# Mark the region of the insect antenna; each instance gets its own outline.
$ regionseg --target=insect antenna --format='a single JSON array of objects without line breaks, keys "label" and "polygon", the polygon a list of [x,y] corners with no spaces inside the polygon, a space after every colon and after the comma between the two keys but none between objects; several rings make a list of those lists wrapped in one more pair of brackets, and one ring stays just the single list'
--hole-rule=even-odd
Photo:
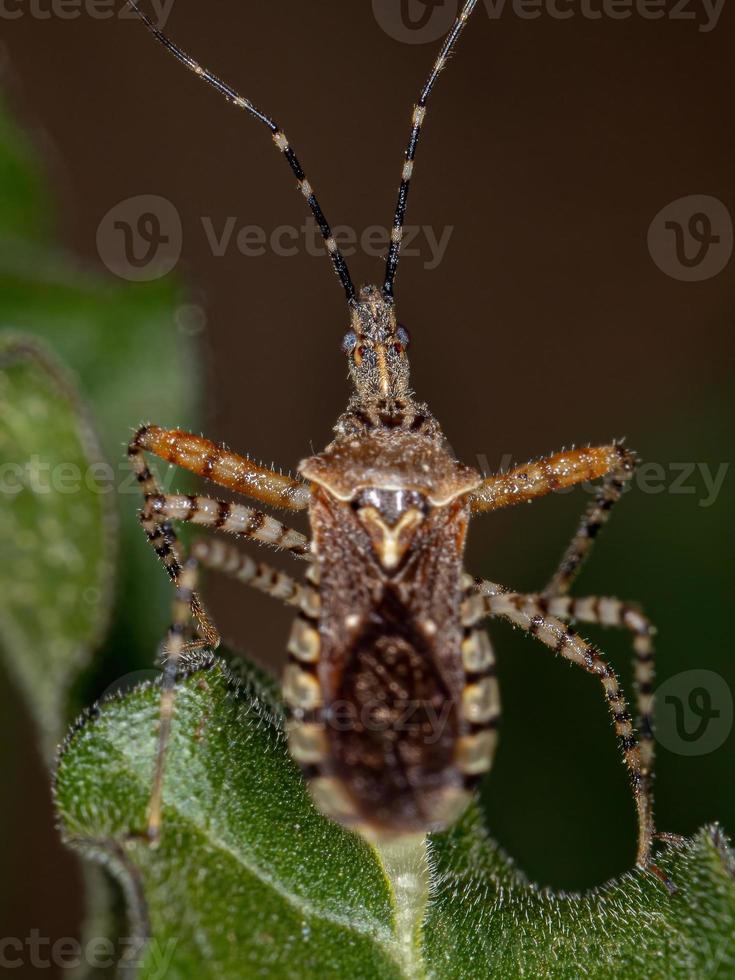
[{"label": "insect antenna", "polygon": [[204,68],[194,59],[165,35],[139,6],[136,0],[128,0],[128,4],[158,41],[175,57],[197,76],[206,82],[237,107],[243,109],[269,129],[275,144],[285,158],[297,179],[299,188],[304,196],[324,239],[329,257],[350,304],[355,301],[355,289],[344,257],[337,245],[328,222],[296,155],[283,131],[273,119],[211,72]]},{"label": "insect antenna", "polygon": [[387,299],[393,299],[393,289],[399,258],[409,189],[412,176],[416,151],[422,126],[426,113],[428,100],[440,73],[446,65],[466,24],[478,0],[465,0],[462,8],[444,41],[438,56],[426,81],[414,108],[410,135],[404,158],[404,162],[392,229],[390,246],[386,262],[386,270],[383,292]]}]

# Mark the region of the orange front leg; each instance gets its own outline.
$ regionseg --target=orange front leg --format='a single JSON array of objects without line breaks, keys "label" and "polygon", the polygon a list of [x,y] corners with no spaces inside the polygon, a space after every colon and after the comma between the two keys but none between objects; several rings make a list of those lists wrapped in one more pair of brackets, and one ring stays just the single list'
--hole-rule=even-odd
[{"label": "orange front leg", "polygon": [[635,454],[618,442],[607,446],[581,448],[559,453],[514,469],[506,473],[488,477],[471,495],[472,512],[477,513],[491,511],[519,503],[531,501],[555,491],[571,487],[577,484],[598,479],[616,471],[631,473],[635,465]]},{"label": "orange front leg", "polygon": [[138,430],[130,444],[129,453],[131,457],[143,450],[208,479],[215,483],[274,507],[280,507],[292,510],[302,510],[308,506],[310,492],[307,484],[289,475],[273,471],[247,458],[236,454],[205,438],[179,430],[170,430],[154,425],[145,425]]}]

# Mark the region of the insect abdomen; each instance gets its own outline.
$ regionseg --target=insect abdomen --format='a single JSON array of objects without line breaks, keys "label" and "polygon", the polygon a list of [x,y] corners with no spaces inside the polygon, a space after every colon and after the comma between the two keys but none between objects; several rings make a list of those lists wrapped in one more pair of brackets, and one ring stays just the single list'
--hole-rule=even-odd
[{"label": "insect abdomen", "polygon": [[356,636],[345,656],[336,682],[324,684],[322,678],[328,665],[320,664],[321,647],[317,621],[302,613],[295,621],[289,644],[291,662],[286,670],[284,692],[292,714],[288,725],[290,753],[303,768],[317,806],[330,817],[377,838],[444,828],[461,811],[477,778],[490,768],[498,709],[492,654],[483,632],[469,632],[456,653],[463,660],[465,682],[459,695],[449,687],[432,653],[430,640],[406,621],[405,610],[382,608]]}]

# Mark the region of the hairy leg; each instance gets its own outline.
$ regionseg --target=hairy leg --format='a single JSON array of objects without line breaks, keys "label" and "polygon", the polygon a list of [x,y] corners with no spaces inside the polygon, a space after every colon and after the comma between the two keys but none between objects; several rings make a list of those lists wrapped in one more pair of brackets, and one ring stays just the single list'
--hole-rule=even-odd
[{"label": "hairy leg", "polygon": [[[162,494],[155,477],[147,465],[142,451],[133,440],[128,449],[129,458],[144,498],[144,506],[139,515],[139,520],[149,543],[163,564],[173,582],[178,583],[184,559],[183,552],[172,523],[156,513],[149,505],[150,501],[160,498]],[[197,594],[192,591],[191,602],[191,610],[199,626],[200,632],[210,646],[215,650],[221,640],[218,632]]]},{"label": "hairy leg", "polygon": [[506,473],[488,477],[471,495],[472,512],[479,513],[490,511],[537,499],[550,493],[619,472],[631,473],[635,465],[635,455],[617,442],[608,446],[569,450],[516,468]]},{"label": "hairy leg", "polygon": [[[653,732],[653,684],[655,673],[655,656],[652,640],[655,630],[646,616],[633,605],[614,598],[598,597],[570,598],[567,594],[583,563],[588,556],[599,532],[609,518],[610,512],[622,495],[635,470],[635,455],[626,452],[614,468],[606,475],[593,500],[587,507],[577,531],[566,550],[558,567],[545,589],[537,599],[543,611],[561,619],[626,628],[633,634],[636,711],[635,725],[639,734],[642,773],[650,797],[652,790],[655,746]],[[652,811],[652,798],[649,805]]]},{"label": "hairy leg", "polygon": [[[308,539],[299,532],[293,530],[261,512],[248,507],[208,498],[179,495],[149,494],[139,518],[149,540],[173,581],[178,582],[182,564],[181,548],[173,530],[173,521],[215,528],[245,539],[250,539],[289,551],[296,556],[303,557],[308,553]],[[207,645],[215,648],[219,643],[219,635],[197,594],[192,592],[192,610]],[[204,545],[200,545],[200,554],[204,554]],[[243,558],[243,570],[247,566]]]},{"label": "hairy leg", "polygon": [[181,568],[178,575],[176,595],[173,606],[172,622],[163,651],[164,665],[159,712],[159,724],[155,764],[147,818],[147,838],[152,843],[156,843],[160,834],[162,810],[163,785],[166,757],[171,731],[178,673],[182,656],[186,650],[185,633],[196,586],[197,570],[196,560],[188,559]]},{"label": "hairy leg", "polygon": [[494,583],[486,582],[477,585],[476,590],[463,604],[462,613],[464,625],[473,625],[488,616],[500,616],[538,638],[542,643],[600,680],[632,785],[638,818],[638,845],[636,863],[657,875],[671,891],[674,886],[651,861],[651,847],[654,836],[653,812],[651,803],[650,780],[644,768],[641,752],[624,695],[614,672],[594,646],[579,636],[575,631],[545,609],[545,600],[537,596],[507,591]]},{"label": "hairy leg", "polygon": [[280,600],[290,606],[313,610],[318,598],[315,590],[296,581],[284,573],[264,563],[255,561],[248,555],[241,552],[232,545],[217,539],[198,538],[192,545],[191,554],[203,567],[220,572],[267,595]]},{"label": "hairy leg", "polygon": [[173,606],[172,623],[162,651],[164,666],[159,714],[159,726],[155,765],[147,818],[147,838],[155,844],[160,834],[166,757],[171,731],[178,673],[186,665],[185,657],[194,651],[213,647],[207,636],[186,641],[185,633],[195,594],[199,565],[228,575],[312,616],[317,615],[319,599],[317,589],[296,582],[289,576],[238,552],[232,545],[216,540],[199,539],[192,544],[191,556],[183,562],[178,573],[176,594]]},{"label": "hairy leg", "polygon": [[[636,711],[635,726],[639,735],[641,764],[642,770],[652,793],[653,770],[655,747],[653,728],[653,716],[654,706],[653,685],[655,670],[653,639],[655,629],[648,618],[634,605],[611,597],[589,597],[549,596],[542,594],[527,597],[536,601],[542,614],[552,616],[564,621],[574,621],[627,629],[633,634]],[[473,581],[473,590],[483,595],[499,595],[504,593],[496,584],[477,579]]]},{"label": "hairy leg", "polygon": [[290,528],[261,511],[242,505],[206,497],[175,494],[151,494],[146,496],[141,519],[165,524],[174,521],[208,527],[228,533],[242,539],[248,539],[271,546],[278,550],[285,550],[297,557],[305,557],[309,552],[309,543],[306,535]]},{"label": "hairy leg", "polygon": [[621,458],[620,463],[606,475],[593,500],[586,509],[578,529],[567,548],[557,569],[544,590],[544,595],[553,596],[566,594],[589,553],[601,527],[606,523],[613,507],[621,497],[626,485],[632,477],[635,469],[635,458],[631,453]]},{"label": "hairy leg", "polygon": [[654,651],[652,638],[655,634],[655,629],[648,618],[633,605],[611,597],[586,597],[578,598],[566,596],[548,597],[544,595],[538,597],[538,602],[549,614],[565,621],[569,620],[628,629],[633,635],[636,706],[635,724],[639,735],[642,770],[650,785],[652,781],[655,746],[653,732],[653,683],[655,674]]},{"label": "hairy leg", "polygon": [[[142,427],[128,446],[128,455],[144,498],[140,521],[148,539],[173,581],[177,583],[184,555],[174,529],[173,520],[189,521],[207,526],[220,527],[227,531],[290,550],[295,554],[304,555],[308,549],[307,539],[298,532],[289,530],[279,522],[253,509],[206,498],[163,494],[144,457],[144,449],[148,448],[148,436],[153,440],[152,445],[161,451],[167,445],[181,447],[182,443],[173,439],[171,432],[153,427]],[[195,468],[194,463],[214,459],[216,447],[208,442],[211,451],[208,457],[202,456],[202,445],[207,441],[191,436],[180,454],[182,463],[206,476],[211,470],[208,464]],[[219,635],[197,594],[192,593],[192,610],[208,646],[215,648],[219,643]],[[237,463],[242,462],[249,467],[251,474],[262,469],[246,460],[226,454],[229,462],[220,462],[216,472],[222,475],[229,473],[233,478],[227,486],[236,486]],[[275,474],[269,474],[282,480],[291,479]],[[199,446],[198,457],[193,446]],[[172,450],[168,457],[175,461]],[[269,484],[264,476],[264,487]],[[210,475],[215,472],[213,463]]]},{"label": "hairy leg", "polygon": [[145,465],[141,458],[144,450],[160,458],[197,474],[215,483],[271,506],[293,510],[303,510],[309,505],[310,487],[301,480],[269,469],[247,458],[231,452],[224,447],[202,437],[179,430],[169,430],[153,425],[145,425],[138,429],[128,447],[128,454],[137,472]]}]

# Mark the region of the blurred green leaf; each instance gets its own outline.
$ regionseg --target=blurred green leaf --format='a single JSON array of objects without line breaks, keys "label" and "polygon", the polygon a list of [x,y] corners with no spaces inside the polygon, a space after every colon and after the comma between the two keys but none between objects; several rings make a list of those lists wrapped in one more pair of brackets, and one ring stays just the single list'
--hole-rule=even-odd
[{"label": "blurred green leaf", "polygon": [[665,848],[655,862],[677,884],[678,892],[671,897],[656,878],[636,870],[583,895],[553,892],[528,883],[490,839],[477,814],[471,814],[457,827],[434,842],[431,853],[435,886],[424,929],[426,958],[433,966],[433,978],[471,977],[473,961],[479,971],[473,976],[574,978],[584,977],[642,980],[683,980],[732,977],[735,966],[735,860],[721,831],[716,827],[703,828],[693,839],[680,846]]},{"label": "blurred green leaf", "polygon": [[[84,495],[27,495],[19,518],[18,507],[3,494],[0,528],[23,521],[20,542],[15,537],[0,585],[0,640],[12,650],[12,670],[38,724],[47,762],[72,715],[121,675],[150,664],[167,623],[171,597],[170,586],[137,524],[140,495],[123,450],[132,430],[143,420],[191,428],[200,391],[194,344],[179,288],[169,280],[135,285],[87,270],[53,244],[50,234],[55,207],[45,189],[39,158],[31,141],[15,126],[0,100],[0,344],[19,334],[45,347],[73,370],[99,438],[107,469],[95,501],[87,501]],[[85,930],[89,937],[119,934],[114,899],[107,892],[100,869],[88,865],[84,879],[90,907]],[[109,535],[106,557],[92,552],[91,536],[79,536],[76,521],[97,521],[95,506],[117,512],[117,542]],[[17,419],[7,449],[23,467],[38,452],[45,433],[32,431],[33,417]],[[109,602],[109,562],[118,555],[112,623],[101,615],[95,626],[92,608],[68,605],[72,587],[90,595],[97,589],[101,607]],[[58,464],[76,460],[79,448],[70,437],[53,442],[65,416],[59,414],[47,428],[49,442],[44,447]],[[58,555],[76,548],[87,555],[83,567],[59,581]],[[40,602],[29,605],[27,588],[22,603],[24,576],[31,577]],[[64,521],[68,540],[48,531]],[[30,540],[35,528],[43,529],[43,542]],[[51,571],[57,572],[56,591],[51,587]],[[11,424],[2,414],[0,433]]]},{"label": "blurred green leaf", "polygon": [[132,431],[143,421],[186,428],[194,424],[200,389],[196,344],[182,291],[171,279],[135,284],[105,275],[94,274],[48,241],[46,226],[53,209],[45,193],[37,156],[29,140],[14,126],[0,101],[0,289],[0,328],[37,338],[73,370],[100,439],[102,451],[110,467],[107,481],[117,504],[121,536],[118,590],[111,638],[105,646],[104,686],[116,675],[149,662],[167,622],[171,588],[141,534],[136,517],[141,498],[125,458],[125,445]]},{"label": "blurred green leaf", "polygon": [[93,429],[67,375],[43,350],[23,340],[0,340],[0,491],[3,505],[0,509],[0,537],[3,543],[3,561],[0,565],[0,638],[11,670],[23,690],[40,731],[46,760],[50,760],[78,706],[69,704],[70,691],[78,673],[87,665],[109,621],[115,552],[115,511],[110,488],[99,483],[104,466]]},{"label": "blurred green leaf", "polygon": [[[191,427],[199,391],[192,339],[177,327],[177,293],[169,283],[137,285],[103,282],[87,277],[64,259],[46,254],[31,267],[4,269],[0,259],[0,323],[43,341],[75,371],[94,420],[109,467],[108,485],[117,504],[121,531],[121,561],[114,644],[105,651],[109,657],[117,654],[116,670],[123,673],[126,666],[141,666],[145,655],[148,663],[167,621],[170,587],[136,523],[141,498],[125,456],[125,445],[133,430],[144,420],[179,427]],[[139,658],[131,664],[128,659],[134,652]]]},{"label": "blurred green leaf", "polygon": [[71,734],[60,761],[55,794],[66,840],[92,857],[110,863],[134,899],[134,921],[145,922],[151,938],[140,976],[153,977],[166,956],[168,978],[233,978],[262,975],[272,978],[377,978],[580,977],[681,978],[731,976],[735,958],[735,881],[732,858],[719,832],[710,828],[682,847],[665,849],[658,861],[680,888],[672,898],[656,879],[637,870],[587,896],[567,896],[539,890],[523,878],[489,839],[474,810],[453,830],[403,852],[396,846],[381,854],[319,815],[309,802],[299,775],[286,752],[281,709],[254,672],[240,688],[220,661],[192,673],[181,685],[166,777],[163,837],[157,849],[129,835],[143,828],[154,757],[158,686],[148,684],[102,705]]},{"label": "blurred green leaf", "polygon": [[400,977],[394,954],[390,887],[368,846],[318,815],[304,797],[300,775],[287,757],[281,727],[270,704],[256,696],[257,681],[251,680],[239,694],[220,664],[207,671],[194,674],[180,689],[166,781],[164,829],[160,846],[152,850],[144,841],[128,841],[129,829],[143,829],[152,771],[158,703],[158,688],[150,684],[106,705],[71,736],[57,772],[56,794],[65,839],[102,860],[112,858],[128,894],[142,897],[132,918],[149,923],[153,944],[140,975],[152,977],[158,956],[172,949],[169,977],[301,976],[346,977]]},{"label": "blurred green leaf", "polygon": [[48,232],[49,203],[42,186],[43,182],[37,157],[29,140],[20,132],[0,104],[0,186],[3,190],[0,201],[0,255],[13,255],[11,244],[14,238],[26,242],[44,238]]}]

